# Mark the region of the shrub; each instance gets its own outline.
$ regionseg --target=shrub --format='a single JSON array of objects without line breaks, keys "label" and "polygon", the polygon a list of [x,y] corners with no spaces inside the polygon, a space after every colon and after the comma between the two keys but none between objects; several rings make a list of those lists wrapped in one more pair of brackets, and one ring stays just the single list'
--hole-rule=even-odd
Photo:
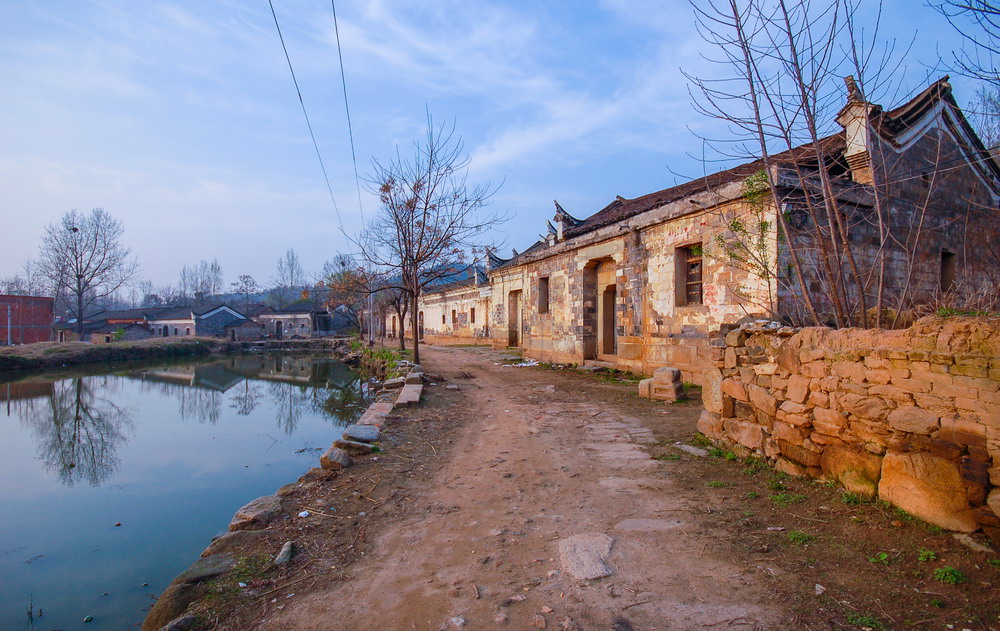
[{"label": "shrub", "polygon": [[945,584],[955,585],[967,582],[967,578],[965,574],[958,570],[950,566],[945,566],[934,570],[934,579]]}]

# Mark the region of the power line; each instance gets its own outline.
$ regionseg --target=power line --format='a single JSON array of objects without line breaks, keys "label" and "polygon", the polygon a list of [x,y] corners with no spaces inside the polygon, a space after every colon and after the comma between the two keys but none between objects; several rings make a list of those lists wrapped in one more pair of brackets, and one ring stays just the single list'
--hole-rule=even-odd
[{"label": "power line", "polygon": [[272,15],[293,81],[307,126],[328,190],[330,197],[335,209],[340,225],[341,232],[345,233],[343,223],[339,209],[335,199],[327,172],[316,139],[297,80],[287,48],[285,44],[278,20],[274,9],[272,0],[268,0]]},{"label": "power line", "polygon": [[333,15],[340,68],[344,98],[349,134],[353,166],[357,192],[359,208],[361,214],[362,224],[364,223],[364,214],[362,204],[360,189],[360,183],[358,173],[352,127],[348,102],[346,83],[337,16],[336,17],[335,0],[331,0],[331,6]]}]

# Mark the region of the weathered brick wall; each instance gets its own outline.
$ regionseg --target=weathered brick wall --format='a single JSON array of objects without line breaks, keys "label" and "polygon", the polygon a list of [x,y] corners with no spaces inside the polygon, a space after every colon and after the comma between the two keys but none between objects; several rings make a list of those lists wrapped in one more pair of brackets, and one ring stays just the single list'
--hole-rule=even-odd
[{"label": "weathered brick wall", "polygon": [[226,325],[241,320],[241,317],[223,310],[210,316],[203,318],[197,318],[195,321],[195,328],[194,335],[208,337],[223,337],[226,333],[225,329]]},{"label": "weathered brick wall", "polygon": [[1000,537],[1000,348],[1000,319],[924,318],[908,329],[896,331],[750,326],[728,332],[723,360],[705,375],[704,412],[697,426],[707,437],[730,446],[740,455],[763,456],[785,472],[835,480],[851,491],[885,499],[927,521],[949,529],[970,532],[982,526],[995,538]]}]

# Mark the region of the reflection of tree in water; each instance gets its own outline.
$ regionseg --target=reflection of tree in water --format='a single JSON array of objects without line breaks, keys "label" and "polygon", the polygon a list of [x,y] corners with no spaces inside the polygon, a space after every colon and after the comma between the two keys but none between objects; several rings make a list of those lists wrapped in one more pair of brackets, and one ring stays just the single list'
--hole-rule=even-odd
[{"label": "reflection of tree in water", "polygon": [[250,382],[250,379],[245,379],[242,385],[234,389],[230,406],[239,416],[248,416],[260,403],[263,396],[259,384]]},{"label": "reflection of tree in water", "polygon": [[310,388],[277,382],[267,382],[268,396],[274,408],[277,426],[290,436],[295,430],[304,410],[310,407],[311,399]]},{"label": "reflection of tree in water", "polygon": [[353,421],[366,401],[362,393],[360,380],[356,380],[342,388],[315,389],[312,404],[314,410],[320,414],[337,419],[343,422],[349,422]]},{"label": "reflection of tree in water", "polygon": [[219,420],[221,413],[223,397],[222,393],[217,391],[191,387],[177,389],[174,394],[178,401],[178,413],[182,420],[194,419],[202,423],[207,422],[214,425]]},{"label": "reflection of tree in water", "polygon": [[95,486],[109,478],[118,468],[120,461],[116,455],[117,449],[127,441],[126,432],[133,429],[130,409],[115,404],[109,397],[117,393],[114,377],[90,377],[64,380],[54,383],[53,394],[48,399],[34,401],[24,418],[30,425],[38,443],[39,455],[48,470],[55,472],[63,483],[71,485],[80,480],[85,480]]}]

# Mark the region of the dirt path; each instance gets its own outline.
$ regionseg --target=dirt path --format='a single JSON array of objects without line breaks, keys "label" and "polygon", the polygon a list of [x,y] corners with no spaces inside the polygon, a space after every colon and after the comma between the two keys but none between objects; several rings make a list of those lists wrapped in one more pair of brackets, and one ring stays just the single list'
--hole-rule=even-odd
[{"label": "dirt path", "polygon": [[[413,518],[387,525],[371,535],[368,555],[352,567],[349,579],[289,601],[285,608],[263,621],[260,628],[289,630],[340,629],[493,629],[505,624],[512,628],[638,629],[777,628],[787,619],[761,581],[753,581],[704,532],[710,530],[703,497],[672,479],[668,463],[651,459],[645,448],[666,436],[691,437],[698,406],[691,405],[663,414],[663,405],[642,401],[616,387],[564,373],[493,365],[500,353],[478,349],[426,348],[423,367],[461,386],[460,392],[431,386],[429,405],[450,405],[467,420],[441,442],[452,441],[450,457],[415,499]],[[562,567],[558,542],[582,533],[605,533],[615,540],[606,563],[614,573],[597,581],[577,580]],[[464,371],[473,378],[455,378]]]}]

